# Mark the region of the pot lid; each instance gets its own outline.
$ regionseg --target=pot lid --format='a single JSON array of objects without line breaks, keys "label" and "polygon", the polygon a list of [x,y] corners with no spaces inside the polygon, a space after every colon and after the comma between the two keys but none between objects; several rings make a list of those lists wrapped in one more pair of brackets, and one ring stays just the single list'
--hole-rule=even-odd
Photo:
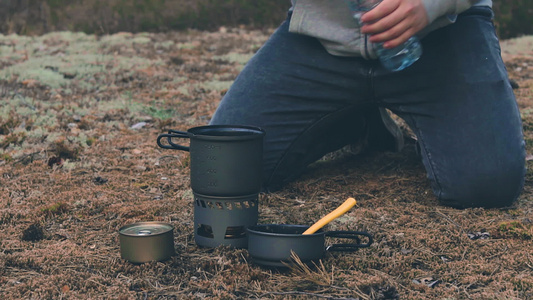
[{"label": "pot lid", "polygon": [[168,232],[174,229],[172,225],[167,223],[159,222],[139,222],[128,225],[124,226],[119,229],[119,233],[126,236],[132,236],[136,237],[151,236],[160,235]]},{"label": "pot lid", "polygon": [[188,133],[192,134],[195,138],[201,139],[214,140],[243,140],[256,139],[260,138],[265,135],[264,130],[258,127],[251,126],[237,125],[210,125],[206,126],[202,126],[189,129]]}]

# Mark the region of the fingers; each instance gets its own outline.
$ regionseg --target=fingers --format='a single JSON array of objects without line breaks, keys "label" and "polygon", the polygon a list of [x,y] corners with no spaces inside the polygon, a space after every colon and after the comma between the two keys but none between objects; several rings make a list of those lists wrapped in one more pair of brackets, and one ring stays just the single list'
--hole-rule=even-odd
[{"label": "fingers", "polygon": [[[384,42],[383,47],[386,48],[393,48],[398,46],[404,43],[410,38],[415,35],[415,33],[411,33],[407,31],[401,35],[393,39],[387,40]],[[371,40],[372,43],[376,43],[381,41],[373,41]]]},{"label": "fingers", "polygon": [[383,1],[378,5],[368,12],[363,15],[361,19],[361,22],[369,24],[377,21],[385,17],[393,12],[399,8],[401,1],[395,0],[389,0],[387,1]]},{"label": "fingers", "polygon": [[408,22],[400,22],[395,26],[387,30],[380,33],[371,35],[370,40],[373,43],[384,42],[384,48],[392,48],[400,45],[406,41],[411,37],[416,34],[417,30],[412,27],[408,27],[410,26]]},{"label": "fingers", "polygon": [[376,7],[362,16],[361,21],[366,24],[361,29],[363,33],[372,35],[370,39],[371,42],[384,42],[384,47],[389,48],[395,47],[405,42],[428,24],[427,14],[421,0],[385,0]]}]

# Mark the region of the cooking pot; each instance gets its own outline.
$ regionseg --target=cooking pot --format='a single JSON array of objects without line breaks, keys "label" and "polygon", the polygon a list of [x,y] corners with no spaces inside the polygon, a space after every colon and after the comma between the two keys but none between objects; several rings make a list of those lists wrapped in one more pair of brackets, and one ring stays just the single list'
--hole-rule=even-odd
[{"label": "cooking pot", "polygon": [[[352,252],[362,248],[369,247],[373,241],[372,237],[369,233],[360,231],[324,231],[320,229],[316,233],[304,235],[302,233],[310,227],[302,225],[274,224],[262,224],[247,227],[248,243],[248,251],[254,263],[268,267],[286,267],[294,262],[291,258],[293,252],[303,263],[308,264],[315,263],[325,255],[326,251],[341,251]],[[354,243],[342,244],[335,244],[325,247],[325,237],[334,238],[352,239]],[[361,238],[368,241],[365,243],[361,243]]]},{"label": "cooking pot", "polygon": [[[157,139],[157,144],[162,148],[186,151],[190,152],[190,166],[191,188],[195,193],[212,196],[238,196],[256,194],[261,190],[262,176],[263,143],[264,131],[260,128],[251,126],[231,125],[208,125],[189,129],[185,132],[176,130],[170,130],[165,134],[160,134]],[[180,145],[173,139],[186,139],[190,140],[189,146]],[[161,139],[166,139],[168,144],[163,144]]]}]

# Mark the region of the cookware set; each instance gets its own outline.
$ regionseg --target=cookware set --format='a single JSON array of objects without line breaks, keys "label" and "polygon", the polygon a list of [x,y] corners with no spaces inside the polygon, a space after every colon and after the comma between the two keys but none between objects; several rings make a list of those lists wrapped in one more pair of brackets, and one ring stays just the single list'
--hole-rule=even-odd
[{"label": "cookware set", "polygon": [[[237,248],[247,248],[253,262],[264,267],[285,267],[292,263],[295,254],[303,263],[312,264],[324,257],[325,253],[337,251],[352,252],[371,245],[373,241],[369,233],[361,231],[323,231],[323,227],[336,218],[344,214],[356,204],[355,199],[349,198],[343,204],[311,226],[287,224],[258,224],[258,198],[261,188],[264,131],[259,127],[235,125],[210,125],[191,128],[186,131],[171,130],[158,136],[157,143],[160,148],[190,152],[190,171],[191,187],[194,197],[194,235],[196,244],[205,247],[214,247],[225,245]],[[172,225],[158,222],[141,222],[122,227],[119,231],[122,257],[134,263],[141,263],[153,260],[162,261],[174,254]],[[332,245],[326,246],[326,239],[335,241]],[[340,239],[349,242],[343,243],[335,243]],[[183,144],[188,141],[188,145]]]},{"label": "cookware set", "polygon": [[[265,134],[261,128],[250,126],[211,125],[192,128],[186,131],[170,130],[166,133],[158,135],[157,144],[162,148],[190,152],[190,171],[191,187],[194,197],[194,215],[195,241],[199,246],[214,247],[221,245],[227,245],[238,248],[243,248],[247,247],[246,227],[257,223],[258,217],[258,200],[262,179],[263,138]],[[181,145],[188,140],[189,146]]]}]

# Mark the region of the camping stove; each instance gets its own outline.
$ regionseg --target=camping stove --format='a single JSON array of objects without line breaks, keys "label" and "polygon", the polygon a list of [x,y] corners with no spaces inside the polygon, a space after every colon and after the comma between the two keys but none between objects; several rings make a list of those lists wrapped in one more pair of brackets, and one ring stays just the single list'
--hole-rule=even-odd
[{"label": "camping stove", "polygon": [[258,216],[258,194],[254,194],[245,196],[229,197],[224,197],[210,196],[194,193],[194,231],[195,241],[199,246],[212,247],[216,247],[220,245],[228,245],[237,248],[247,248],[246,227],[257,224]]}]

